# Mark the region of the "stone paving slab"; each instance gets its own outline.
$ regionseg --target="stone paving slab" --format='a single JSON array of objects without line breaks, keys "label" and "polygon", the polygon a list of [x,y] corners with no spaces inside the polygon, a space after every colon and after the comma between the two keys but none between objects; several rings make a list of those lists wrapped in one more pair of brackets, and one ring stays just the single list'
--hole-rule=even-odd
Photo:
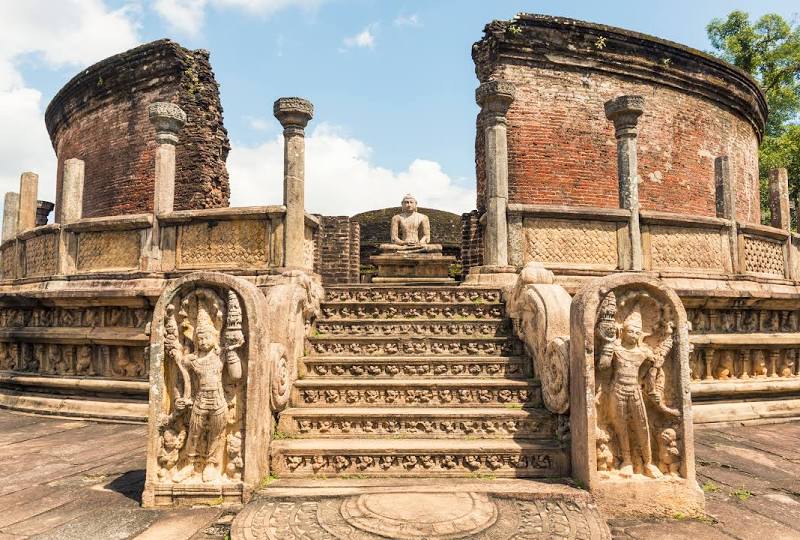
[{"label": "stone paving slab", "polygon": [[[0,410],[0,540],[29,538],[90,540],[137,538],[141,540],[160,538],[202,540],[222,540],[229,532],[235,511],[214,507],[172,510],[141,509],[139,500],[144,480],[145,427],[140,425],[119,425],[33,416]],[[800,422],[777,424],[697,428],[695,432],[698,480],[706,493],[708,515],[700,521],[680,516],[668,521],[619,521],[610,523],[612,538],[621,540],[680,539],[800,539]],[[453,493],[481,492],[507,509],[499,517],[510,516],[507,494],[517,488],[490,487],[491,481],[453,480]],[[372,480],[354,481],[328,479],[324,492],[340,501],[355,495],[366,485],[348,487],[347,483],[370,484]],[[280,480],[276,484],[276,492],[297,497],[314,491],[309,481]],[[349,508],[367,527],[371,523],[361,504]],[[539,507],[518,513],[532,518],[543,513]],[[515,504],[541,504],[542,500],[530,500]],[[377,487],[370,493],[385,493],[389,489]],[[488,529],[474,533],[473,538],[485,533]],[[373,505],[384,512],[386,506]]]}]

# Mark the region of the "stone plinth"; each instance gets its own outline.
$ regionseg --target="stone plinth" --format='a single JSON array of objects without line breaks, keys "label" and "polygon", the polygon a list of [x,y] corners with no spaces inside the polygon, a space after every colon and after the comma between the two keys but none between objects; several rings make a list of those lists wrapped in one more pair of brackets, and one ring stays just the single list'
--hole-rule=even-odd
[{"label": "stone plinth", "polygon": [[378,267],[378,276],[373,278],[373,283],[454,283],[453,279],[449,277],[449,266],[457,261],[455,257],[432,254],[416,254],[412,253],[402,254],[397,254],[384,254],[371,257],[370,261]]}]

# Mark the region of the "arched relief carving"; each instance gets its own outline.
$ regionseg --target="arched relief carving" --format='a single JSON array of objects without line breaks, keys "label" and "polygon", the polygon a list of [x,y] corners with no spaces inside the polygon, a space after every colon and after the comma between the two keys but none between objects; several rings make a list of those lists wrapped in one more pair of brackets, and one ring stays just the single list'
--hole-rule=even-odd
[{"label": "arched relief carving", "polygon": [[691,400],[689,388],[689,328],[685,311],[679,297],[659,280],[639,274],[626,273],[590,280],[572,299],[570,333],[570,415],[573,476],[588,487],[604,509],[617,516],[641,514],[669,515],[679,511],[689,515],[703,510],[703,496],[695,481]]},{"label": "arched relief carving", "polygon": [[178,502],[200,502],[222,498],[228,503],[246,500],[262,478],[268,474],[267,458],[273,419],[270,404],[270,378],[272,367],[268,334],[268,317],[263,294],[253,284],[234,276],[201,271],[177,280],[161,296],[154,312],[150,349],[151,381],[147,475],[143,501],[146,506],[169,505]]}]

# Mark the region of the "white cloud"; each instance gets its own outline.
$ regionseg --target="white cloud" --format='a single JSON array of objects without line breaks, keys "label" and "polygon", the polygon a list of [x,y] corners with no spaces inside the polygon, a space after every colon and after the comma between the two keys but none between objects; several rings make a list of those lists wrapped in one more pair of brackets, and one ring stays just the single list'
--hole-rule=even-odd
[{"label": "white cloud", "polygon": [[206,18],[207,9],[209,5],[217,9],[237,9],[248,14],[267,17],[279,11],[292,7],[296,7],[309,11],[315,10],[324,0],[154,0],[153,8],[156,12],[172,30],[187,36],[194,37],[200,34]]},{"label": "white cloud", "polygon": [[205,19],[205,11],[207,0],[156,0],[152,6],[155,10],[168,26],[172,30],[178,33],[189,36],[195,36],[199,34],[203,26]]},{"label": "white cloud", "polygon": [[[357,139],[343,136],[336,128],[323,123],[317,126],[306,139],[306,175],[305,198],[307,211],[329,215],[350,215],[371,209],[398,206],[404,194],[410,192],[416,196],[421,206],[432,207],[459,213],[468,211],[475,206],[475,192],[456,183],[435,161],[414,159],[404,171],[394,171],[371,163],[371,149],[363,142]],[[231,205],[236,206],[278,204],[282,202],[283,147],[282,136],[277,136],[257,146],[245,147],[234,143],[227,162],[231,184]]]},{"label": "white cloud", "polygon": [[45,106],[41,92],[26,85],[18,65],[22,60],[42,63],[49,68],[73,67],[81,68],[108,56],[135,46],[138,42],[135,6],[127,6],[114,10],[107,8],[102,0],[63,0],[56,2],[45,0],[28,0],[24,2],[3,2],[3,15],[0,19],[0,126],[5,127],[0,132],[0,193],[18,190],[20,172],[31,170],[39,174],[39,199],[54,200],[56,168],[55,156],[44,124],[43,111]]},{"label": "white cloud", "polygon": [[274,119],[269,119],[262,117],[245,116],[245,119],[249,127],[254,130],[262,132],[274,130],[277,123]]},{"label": "white cloud", "polygon": [[399,15],[394,21],[394,25],[400,27],[418,27],[422,25],[420,18],[417,14],[412,14],[407,16],[405,15]]},{"label": "white cloud", "polygon": [[374,48],[375,44],[375,40],[374,29],[376,25],[374,24],[368,26],[358,33],[352,36],[346,37],[343,39],[343,43],[346,48],[358,47],[361,48]]}]

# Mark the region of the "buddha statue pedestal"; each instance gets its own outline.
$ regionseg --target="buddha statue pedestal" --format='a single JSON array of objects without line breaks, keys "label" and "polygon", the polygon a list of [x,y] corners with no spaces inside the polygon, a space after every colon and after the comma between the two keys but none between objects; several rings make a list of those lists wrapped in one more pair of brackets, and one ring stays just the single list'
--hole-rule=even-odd
[{"label": "buddha statue pedestal", "polygon": [[403,283],[416,284],[451,284],[456,281],[449,276],[449,267],[457,261],[455,257],[432,253],[413,253],[394,252],[370,257],[371,262],[377,266],[378,275],[372,278],[373,283],[384,283],[399,284]]}]

